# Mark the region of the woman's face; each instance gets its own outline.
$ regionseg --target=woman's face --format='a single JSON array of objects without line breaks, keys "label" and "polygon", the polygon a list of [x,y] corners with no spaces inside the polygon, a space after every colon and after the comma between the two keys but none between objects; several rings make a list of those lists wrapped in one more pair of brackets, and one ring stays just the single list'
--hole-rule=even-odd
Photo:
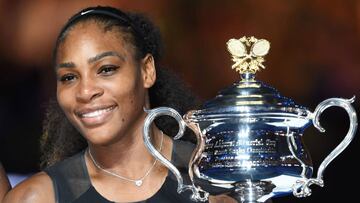
[{"label": "woman's face", "polygon": [[152,57],[148,56],[139,62],[136,62],[134,58],[134,50],[133,46],[124,41],[120,33],[114,30],[105,32],[102,27],[93,22],[85,22],[74,26],[67,35],[65,39],[60,45],[57,54],[56,66],[57,80],[57,98],[59,103],[65,114],[70,121],[82,134],[87,140],[94,144],[99,144],[103,145],[110,144],[120,139],[124,135],[138,130],[142,125],[145,114],[142,108],[147,105],[147,90],[154,83],[155,77],[155,72]]}]

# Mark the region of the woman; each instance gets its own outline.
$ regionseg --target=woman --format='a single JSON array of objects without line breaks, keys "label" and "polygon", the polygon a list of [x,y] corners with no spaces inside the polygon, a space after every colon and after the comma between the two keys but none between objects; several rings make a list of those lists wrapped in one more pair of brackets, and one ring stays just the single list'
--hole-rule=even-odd
[{"label": "woman", "polygon": [[[73,16],[63,28],[57,40],[54,52],[54,65],[57,78],[57,101],[50,105],[42,141],[42,146],[44,153],[42,166],[46,167],[44,171],[37,174],[18,185],[5,196],[4,202],[158,202],[190,202],[189,193],[176,194],[177,183],[171,177],[167,169],[154,159],[145,148],[142,138],[143,121],[146,115],[143,109],[161,106],[170,106],[183,113],[194,106],[194,98],[185,91],[179,82],[161,69],[157,68],[160,57],[160,38],[157,29],[143,16],[136,14],[126,14],[116,9],[108,7],[87,8]],[[166,157],[183,166],[193,147],[184,143],[176,143],[166,134],[175,134],[177,124],[164,118],[151,127],[154,145]]]}]

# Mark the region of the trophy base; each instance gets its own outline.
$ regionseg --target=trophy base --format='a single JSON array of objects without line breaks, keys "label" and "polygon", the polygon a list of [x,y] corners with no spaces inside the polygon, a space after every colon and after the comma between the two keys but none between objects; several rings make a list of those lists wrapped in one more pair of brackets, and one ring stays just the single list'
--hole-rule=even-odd
[{"label": "trophy base", "polygon": [[234,184],[234,191],[229,194],[229,196],[230,196],[240,203],[252,203],[265,202],[263,201],[258,201],[260,198],[272,192],[272,191],[275,187],[276,186],[269,181],[257,181],[253,182],[249,180],[245,182],[239,182]]}]

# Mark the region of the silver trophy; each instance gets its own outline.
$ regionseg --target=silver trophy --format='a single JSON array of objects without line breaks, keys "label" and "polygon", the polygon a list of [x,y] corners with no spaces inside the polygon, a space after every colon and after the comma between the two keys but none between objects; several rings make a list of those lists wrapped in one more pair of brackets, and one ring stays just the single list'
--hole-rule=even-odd
[{"label": "silver trophy", "polygon": [[[275,89],[255,79],[255,73],[264,67],[264,57],[270,49],[270,43],[264,39],[257,39],[253,37],[243,37],[239,39],[230,39],[227,43],[227,47],[235,64],[231,67],[241,74],[241,80],[231,86],[220,91],[217,96],[203,105],[202,109],[189,111],[183,117],[172,108],[162,107],[148,110],[143,131],[145,144],[149,151],[174,174],[178,182],[178,193],[191,189],[192,193],[191,198],[196,201],[207,201],[209,194],[224,193],[231,196],[239,202],[264,202],[273,197],[292,194],[297,197],[305,197],[311,195],[310,185],[314,184],[324,187],[323,173],[328,164],[346,148],[354,137],[357,127],[357,115],[351,104],[355,99],[330,98],[320,103],[313,112],[302,106],[298,105],[292,100],[283,96]],[[197,144],[188,165],[188,174],[192,184],[185,185],[180,172],[173,164],[157,151],[152,144],[149,130],[152,122],[157,117],[163,115],[171,116],[179,122],[179,132],[173,139],[178,139],[182,137],[186,126],[193,130],[197,138]],[[302,140],[302,136],[305,129],[312,124],[321,132],[326,131],[320,126],[319,118],[323,111],[332,106],[343,107],[348,113],[350,120],[350,126],[347,134],[343,140],[324,160],[319,167],[316,178],[312,178],[313,169],[310,154],[306,149]]]}]

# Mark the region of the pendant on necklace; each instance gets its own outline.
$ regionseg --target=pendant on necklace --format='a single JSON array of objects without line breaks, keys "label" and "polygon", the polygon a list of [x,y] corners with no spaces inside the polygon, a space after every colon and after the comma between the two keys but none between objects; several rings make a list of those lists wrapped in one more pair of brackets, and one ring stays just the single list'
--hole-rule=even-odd
[{"label": "pendant on necklace", "polygon": [[135,183],[136,186],[140,187],[142,185],[143,181],[141,180],[136,180]]}]

